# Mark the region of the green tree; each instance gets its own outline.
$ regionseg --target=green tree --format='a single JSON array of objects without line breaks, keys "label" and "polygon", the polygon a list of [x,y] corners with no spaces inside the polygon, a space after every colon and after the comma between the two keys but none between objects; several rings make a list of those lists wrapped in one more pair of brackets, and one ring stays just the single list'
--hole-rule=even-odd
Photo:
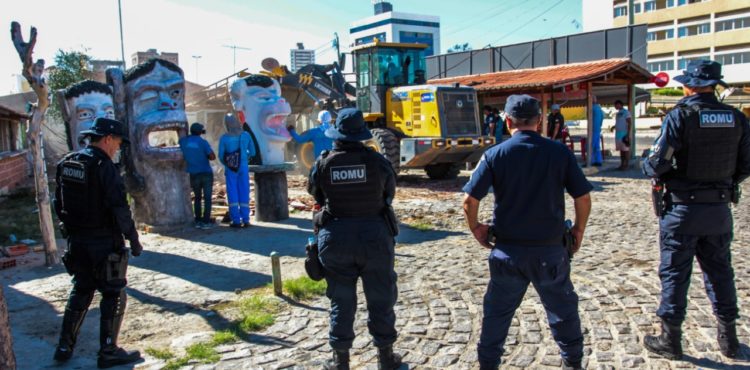
[{"label": "green tree", "polygon": [[473,50],[472,49],[468,42],[463,44],[457,44],[449,48],[447,51],[449,53],[461,52]]},{"label": "green tree", "polygon": [[[75,51],[77,50],[66,51],[59,49],[56,54],[54,59],[55,63],[48,70],[47,82],[51,92],[66,88],[73,84],[92,77],[92,72],[90,69],[90,64],[92,57],[85,53],[89,50]],[[50,104],[49,114],[60,120],[61,116],[58,104]]]}]

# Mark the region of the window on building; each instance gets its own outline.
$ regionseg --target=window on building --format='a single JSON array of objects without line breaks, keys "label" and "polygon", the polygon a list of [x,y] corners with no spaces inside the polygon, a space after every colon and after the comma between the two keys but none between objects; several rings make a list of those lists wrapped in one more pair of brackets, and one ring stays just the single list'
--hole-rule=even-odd
[{"label": "window on building", "polygon": [[647,33],[647,41],[656,41],[670,39],[674,38],[674,30],[670,29],[665,30],[653,31]]},{"label": "window on building", "polygon": [[750,17],[741,17],[743,18],[729,19],[731,20],[715,21],[715,31],[718,32],[744,28],[750,28]]},{"label": "window on building", "polygon": [[682,26],[678,28],[678,36],[679,38],[697,35],[710,33],[710,23],[701,23],[703,24],[698,24],[686,26]]},{"label": "window on building", "polygon": [[655,0],[650,0],[652,1],[648,1],[644,2],[644,12],[651,12],[657,10],[657,5]]},{"label": "window on building", "polygon": [[641,4],[639,3],[635,3],[634,6],[634,13],[637,14],[637,13],[641,13]]},{"label": "window on building", "polygon": [[737,52],[733,53],[719,54],[715,55],[715,60],[723,65],[737,64],[741,64],[750,63],[750,51],[746,51],[744,52]]},{"label": "window on building", "polygon": [[622,7],[618,7],[614,8],[614,16],[615,18],[623,16],[627,16],[627,7],[625,6],[620,6]]},{"label": "window on building", "polygon": [[696,3],[705,2],[709,0],[677,0],[678,2],[678,6],[680,6],[692,4]]},{"label": "window on building", "polygon": [[674,1],[675,0],[667,0],[666,3],[666,7],[673,7],[675,6]]},{"label": "window on building", "polygon": [[648,65],[648,70],[653,73],[654,73],[662,71],[670,71],[674,70],[674,61],[672,60],[666,60],[668,61],[649,62]]},{"label": "window on building", "polygon": [[710,59],[708,55],[702,55],[700,56],[689,56],[681,57],[678,61],[678,70],[683,70],[687,69],[687,66],[690,61],[699,60],[708,60]]},{"label": "window on building", "polygon": [[21,128],[19,122],[17,121],[5,119],[0,119],[0,153],[7,152],[11,152],[23,149],[24,147],[23,142],[21,139]]}]

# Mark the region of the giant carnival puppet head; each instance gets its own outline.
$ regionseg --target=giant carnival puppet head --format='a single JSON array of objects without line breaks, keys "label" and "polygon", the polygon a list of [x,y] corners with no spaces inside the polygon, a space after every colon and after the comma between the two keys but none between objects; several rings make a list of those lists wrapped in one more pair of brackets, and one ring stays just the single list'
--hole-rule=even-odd
[{"label": "giant carnival puppet head", "polygon": [[265,75],[251,75],[242,79],[237,80],[230,86],[230,95],[233,107],[239,119],[248,125],[258,146],[260,158],[263,165],[284,163],[284,153],[285,145],[291,138],[286,128],[285,118],[292,112],[290,106],[281,95],[281,87],[277,81]]},{"label": "giant carnival puppet head", "polygon": [[123,74],[119,69],[107,69],[107,80],[113,87],[117,119],[127,123],[131,144],[126,152],[125,162],[127,173],[126,183],[135,201],[133,208],[135,217],[138,222],[154,226],[165,226],[189,223],[193,216],[189,206],[189,189],[187,179],[183,172],[184,164],[183,157],[178,145],[179,138],[187,136],[188,126],[185,110],[185,82],[182,70],[176,65],[170,62],[158,59],[152,59],[147,62],[133,67]]},{"label": "giant carnival puppet head", "polygon": [[76,151],[86,145],[84,139],[80,133],[90,129],[95,119],[101,117],[115,119],[115,113],[111,87],[105,84],[91,80],[84,80],[70,86],[58,96],[58,103],[65,123],[68,149]]}]

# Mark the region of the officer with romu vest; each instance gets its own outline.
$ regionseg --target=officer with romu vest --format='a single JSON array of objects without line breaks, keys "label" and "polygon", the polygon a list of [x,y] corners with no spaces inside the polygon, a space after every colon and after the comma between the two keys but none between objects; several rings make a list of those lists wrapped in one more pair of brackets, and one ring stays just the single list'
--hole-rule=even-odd
[{"label": "officer with romu vest", "polygon": [[97,364],[100,369],[139,361],[141,357],[139,351],[127,351],[117,346],[117,339],[122,322],[127,298],[124,289],[126,285],[127,252],[123,236],[129,240],[132,256],[140,256],[142,249],[126,198],[123,181],[112,159],[116,157],[123,143],[128,144],[126,129],[121,122],[106,118],[97,118],[90,130],[83,131],[82,136],[90,138],[90,144],[82,150],[68,154],[57,164],[56,185],[54,207],[56,214],[63,224],[68,243],[68,248],[63,258],[66,269],[73,277],[73,286],[65,310],[59,342],[54,355],[55,361],[64,362],[71,358],[78,334],[97,289],[102,295],[100,306],[100,347]]},{"label": "officer with romu vest", "polygon": [[681,336],[681,325],[685,318],[688,291],[695,256],[703,272],[705,288],[718,322],[717,340],[721,354],[734,359],[740,350],[734,321],[738,318],[737,299],[731,257],[730,245],[733,235],[733,222],[729,203],[739,199],[739,184],[750,175],[750,127],[745,116],[738,110],[719,101],[714,93],[716,85],[728,86],[722,80],[721,65],[715,61],[700,60],[690,62],[683,74],[673,78],[684,85],[685,96],[665,118],[660,133],[643,164],[643,172],[654,180],[654,207],[659,220],[661,261],[659,271],[662,287],[661,300],[657,313],[661,320],[661,335],[644,337],[645,347],[650,351],[671,359],[680,359],[682,355]]},{"label": "officer with romu vest", "polygon": [[308,191],[323,209],[315,218],[315,225],[318,231],[319,259],[323,266],[328,287],[326,294],[331,301],[329,343],[333,350],[333,358],[324,365],[326,369],[349,370],[349,351],[355,338],[353,327],[357,305],[357,280],[361,277],[369,315],[368,328],[379,353],[379,369],[397,369],[401,363],[401,357],[393,352],[393,345],[397,337],[394,308],[397,298],[396,274],[394,270],[394,238],[397,230],[392,212],[388,215],[395,192],[395,173],[387,159],[361,142],[372,137],[365,124],[362,112],[351,107],[340,110],[334,126],[325,131],[325,135],[334,140],[333,150],[322,153],[311,170],[308,183]]}]

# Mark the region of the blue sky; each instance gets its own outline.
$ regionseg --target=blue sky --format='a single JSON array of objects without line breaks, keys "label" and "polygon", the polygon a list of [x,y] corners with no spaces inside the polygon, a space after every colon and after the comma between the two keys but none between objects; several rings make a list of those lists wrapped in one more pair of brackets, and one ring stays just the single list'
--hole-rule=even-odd
[{"label": "blue sky", "polygon": [[[221,45],[235,45],[252,50],[236,50],[237,68],[249,67],[250,71],[257,71],[263,58],[273,56],[286,65],[289,60],[289,51],[299,41],[309,48],[318,48],[317,60],[324,63],[334,60],[334,53],[328,46],[334,32],[338,32],[342,46],[349,45],[348,32],[351,21],[372,15],[373,7],[370,0],[121,0],[125,35],[125,53],[128,63],[132,53],[150,48],[180,53],[180,63],[188,79],[209,84],[232,73],[232,50]],[[581,0],[471,0],[449,1],[427,0],[391,0],[395,11],[439,16],[441,25],[441,48],[444,53],[451,45],[468,42],[473,48],[481,48],[488,44],[503,45],[580,32]],[[35,58],[44,58],[50,65],[57,49],[74,50],[88,49],[89,54],[98,59],[120,59],[120,47],[116,0],[39,0],[35,1],[5,0],[0,3],[0,21],[8,28],[12,20],[20,21],[26,38],[31,24],[40,29]],[[0,48],[5,58],[0,58],[0,94],[7,94],[15,84],[13,75],[20,72],[20,62],[7,35],[0,42]]]}]

